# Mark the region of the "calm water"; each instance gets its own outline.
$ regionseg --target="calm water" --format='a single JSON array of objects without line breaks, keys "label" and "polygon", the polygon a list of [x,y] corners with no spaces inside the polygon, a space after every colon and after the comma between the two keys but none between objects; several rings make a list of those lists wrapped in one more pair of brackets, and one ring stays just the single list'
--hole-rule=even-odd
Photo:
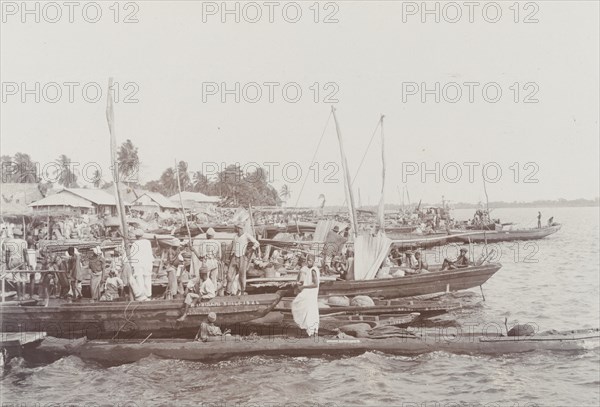
[{"label": "calm water", "polygon": [[[340,359],[324,358],[245,358],[210,364],[148,358],[132,364],[108,368],[85,362],[75,357],[67,357],[45,366],[28,366],[22,359],[14,359],[1,379],[2,405],[77,405],[81,406],[112,405],[132,406],[159,405],[273,406],[280,405],[401,405],[414,407],[478,405],[485,406],[597,406],[600,402],[600,351],[594,350],[583,353],[534,353],[496,357],[482,356],[460,356],[439,352],[416,357],[397,357],[374,353]],[[459,322],[480,327],[501,326],[506,316],[510,326],[518,321],[538,324],[539,330],[596,327],[600,325],[599,213],[597,208],[542,208],[544,220],[551,216],[564,225],[560,232],[530,246],[512,243],[502,245],[501,262],[505,265],[484,287],[486,303],[455,316]],[[500,209],[493,212],[494,216],[532,227],[536,222],[537,209]],[[455,211],[456,218],[467,218],[473,211]],[[429,256],[441,256],[441,252],[433,252]],[[480,295],[478,288],[473,295]]]}]

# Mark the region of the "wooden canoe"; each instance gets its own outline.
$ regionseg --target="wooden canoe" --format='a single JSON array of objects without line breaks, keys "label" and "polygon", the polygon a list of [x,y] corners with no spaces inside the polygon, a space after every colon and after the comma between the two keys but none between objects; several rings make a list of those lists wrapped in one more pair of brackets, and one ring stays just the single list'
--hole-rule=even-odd
[{"label": "wooden canoe", "polygon": [[345,281],[322,282],[319,289],[319,295],[343,295],[347,296],[366,295],[373,297],[389,299],[440,293],[462,290],[480,286],[484,283],[502,267],[500,263],[489,263],[483,265],[451,270],[437,271],[400,277],[381,279]]},{"label": "wooden canoe", "polygon": [[[357,306],[330,306],[326,308],[319,308],[319,315],[325,316],[329,314],[338,314],[343,313],[348,315],[355,314],[367,315],[390,314],[404,314],[419,313],[421,318],[425,319],[444,314],[450,311],[463,308],[461,301],[439,301],[425,300],[403,299],[381,300],[374,299],[374,306],[361,307]],[[294,298],[284,297],[276,307],[274,311],[287,312],[291,312],[291,304]]]},{"label": "wooden canoe", "polygon": [[496,230],[478,233],[476,234],[470,234],[467,236],[462,236],[458,235],[453,238],[466,243],[470,241],[474,243],[484,243],[486,242],[491,243],[505,241],[528,240],[534,240],[541,239],[557,232],[561,229],[562,225],[558,224],[554,226],[548,226],[540,228],[519,229],[509,230]]},{"label": "wooden canoe", "polygon": [[205,321],[208,314],[214,311],[217,315],[217,320],[220,324],[231,325],[245,322],[262,317],[274,309],[281,298],[281,293],[270,294],[218,297],[209,301],[200,303],[189,310],[187,319],[181,323],[177,321],[181,314],[183,307],[183,300],[156,300],[141,302],[121,302],[65,303],[47,306],[1,306],[0,311],[2,315],[2,332],[47,332],[49,336],[64,338],[75,338],[85,336],[89,338],[134,337],[145,337],[151,333],[154,337],[184,337],[193,336],[197,331],[201,322]]},{"label": "wooden canoe", "polygon": [[555,351],[580,352],[598,348],[600,344],[600,332],[596,329],[537,334],[533,336],[507,337],[496,334],[471,333],[460,336],[450,336],[439,331],[431,334],[415,334],[409,333],[385,339],[353,338],[338,339],[330,336],[319,336],[311,338],[269,337],[251,337],[223,336],[206,343],[181,340],[149,340],[143,343],[130,340],[104,341],[98,340],[75,343],[64,340],[52,340],[44,341],[37,351],[58,356],[75,355],[85,360],[91,360],[107,365],[116,365],[135,362],[151,355],[164,358],[210,362],[225,360],[233,357],[268,356],[310,356],[314,357],[359,355],[373,350],[389,354],[412,356],[438,351],[459,354],[486,355],[497,355],[537,351]]}]

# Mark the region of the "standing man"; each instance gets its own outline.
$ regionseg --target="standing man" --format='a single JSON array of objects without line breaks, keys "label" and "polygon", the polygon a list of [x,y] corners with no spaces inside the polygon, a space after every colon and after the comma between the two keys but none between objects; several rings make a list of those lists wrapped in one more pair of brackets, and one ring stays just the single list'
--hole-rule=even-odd
[{"label": "standing man", "polygon": [[82,298],[81,290],[82,270],[82,266],[80,256],[74,247],[69,247],[67,251],[68,257],[66,261],[67,269],[67,274],[69,278],[71,290],[69,298],[72,299],[78,300]]},{"label": "standing man", "polygon": [[538,228],[541,228],[541,221],[542,215],[540,211],[538,211],[537,221],[538,223]]},{"label": "standing man", "polygon": [[314,255],[309,255],[306,260],[302,259],[300,261],[302,268],[298,274],[297,283],[297,291],[298,293],[293,301],[291,306],[293,318],[296,324],[302,329],[306,330],[309,337],[317,334],[319,326],[319,307],[318,302],[319,280],[319,272],[318,268],[314,266]]},{"label": "standing man", "polygon": [[241,294],[245,294],[246,282],[246,274],[249,263],[250,254],[248,254],[248,244],[252,244],[253,251],[259,247],[259,243],[254,237],[249,234],[244,232],[241,224],[235,224],[236,235],[233,240],[230,261],[227,278],[227,285],[226,294],[233,295],[233,284],[236,273],[239,277],[239,279]]},{"label": "standing man", "polygon": [[[18,229],[14,229],[12,238],[3,239],[2,244],[2,252],[7,269],[8,270],[28,270],[27,242],[21,238],[23,233]],[[24,299],[26,282],[29,281],[29,275],[26,273],[12,273],[12,280],[16,283],[18,300],[20,301]]]},{"label": "standing man", "polygon": [[103,285],[103,274],[105,266],[105,259],[99,246],[92,248],[92,255],[88,263],[91,274],[90,279],[90,283],[91,297],[92,301],[99,301],[101,296],[101,289]]},{"label": "standing man", "polygon": [[136,240],[131,244],[130,253],[130,260],[133,271],[133,276],[136,281],[141,293],[145,298],[143,299],[150,299],[152,295],[152,271],[154,258],[150,241],[142,238],[144,233],[141,229],[136,229],[134,233]]},{"label": "standing man", "polygon": [[209,276],[216,288],[217,286],[217,278],[219,266],[219,262],[221,261],[221,242],[214,240],[215,232],[213,228],[209,228],[206,233],[206,241],[203,241],[200,248],[200,254],[203,259],[204,264],[208,270]]}]

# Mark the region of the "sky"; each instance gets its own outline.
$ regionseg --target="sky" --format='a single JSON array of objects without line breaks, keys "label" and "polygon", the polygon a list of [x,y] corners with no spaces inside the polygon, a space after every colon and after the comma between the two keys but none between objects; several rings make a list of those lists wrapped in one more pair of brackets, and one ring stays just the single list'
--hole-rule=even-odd
[{"label": "sky", "polygon": [[256,164],[270,167],[274,186],[288,185],[292,195],[286,205],[315,206],[323,193],[329,206],[345,203],[339,145],[331,110],[334,105],[351,174],[356,198],[364,205],[377,203],[382,189],[382,134],[378,122],[383,114],[386,203],[399,203],[404,200],[431,202],[484,202],[483,169],[489,201],[593,198],[599,196],[599,2],[593,1],[477,2],[472,10],[463,3],[419,2],[386,1],[270,2],[139,1],[135,2],[76,2],[72,10],[58,1],[58,8],[40,3],[2,2],[0,77],[3,86],[0,125],[2,154],[28,153],[44,167],[64,153],[79,164],[80,169],[98,165],[109,180],[109,137],[105,114],[108,77],[115,77],[115,118],[118,143],[130,138],[139,149],[141,183],[155,179],[177,159],[187,161],[191,170],[204,170],[210,175],[219,166],[238,163],[251,171]]}]

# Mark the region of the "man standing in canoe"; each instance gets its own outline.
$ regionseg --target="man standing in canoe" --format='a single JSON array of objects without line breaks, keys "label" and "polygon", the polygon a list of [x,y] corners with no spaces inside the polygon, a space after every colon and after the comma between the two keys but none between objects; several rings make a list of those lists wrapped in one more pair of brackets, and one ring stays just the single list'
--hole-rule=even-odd
[{"label": "man standing in canoe", "polygon": [[134,233],[136,240],[131,244],[130,253],[130,260],[133,271],[133,276],[143,296],[150,299],[152,295],[152,281],[151,281],[153,262],[154,259],[150,241],[142,238],[144,233],[141,229],[136,229]]},{"label": "man standing in canoe", "polygon": [[236,234],[233,240],[232,245],[230,261],[227,277],[227,285],[226,294],[233,295],[233,283],[236,273],[239,277],[240,289],[242,294],[245,294],[246,284],[246,273],[248,268],[250,255],[248,252],[248,246],[250,243],[253,250],[259,247],[258,241],[248,233],[244,232],[242,224],[236,224],[235,226]]},{"label": "man standing in canoe", "polygon": [[538,211],[537,221],[538,225],[538,229],[541,229],[542,225],[541,227],[541,221],[542,215],[540,211]]},{"label": "man standing in canoe", "polygon": [[[319,281],[319,272],[318,268],[314,266],[314,255],[309,255],[306,260],[306,264],[302,264],[302,267],[298,275],[297,288],[299,292],[291,305],[293,317],[295,322],[300,328],[305,329],[309,337],[317,334],[319,326],[319,312],[318,303]],[[300,259],[301,263],[304,263],[304,259]]]},{"label": "man standing in canoe", "polygon": [[101,249],[97,246],[92,249],[93,254],[89,261],[89,267],[91,274],[90,279],[90,283],[91,297],[92,301],[99,301],[101,296],[101,289],[103,282],[102,280],[105,266],[105,260],[102,253]]}]

